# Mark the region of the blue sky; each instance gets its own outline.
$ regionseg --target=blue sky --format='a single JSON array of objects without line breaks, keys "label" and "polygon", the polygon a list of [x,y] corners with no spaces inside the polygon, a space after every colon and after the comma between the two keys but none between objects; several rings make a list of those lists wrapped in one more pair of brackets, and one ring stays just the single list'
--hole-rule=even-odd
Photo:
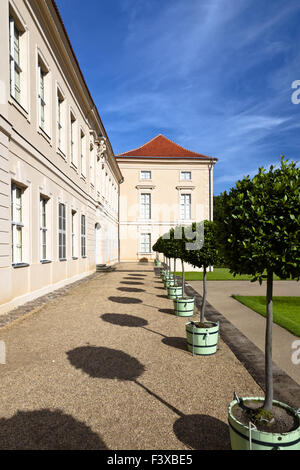
[{"label": "blue sky", "polygon": [[115,154],[136,148],[160,133],[189,149],[219,158],[214,175],[214,195],[233,187],[237,180],[247,174],[254,175],[259,167],[279,163],[281,153],[293,160],[299,160],[300,136],[300,106],[292,103],[292,82],[300,79],[300,0],[84,0],[56,0],[76,55],[113,147]]}]

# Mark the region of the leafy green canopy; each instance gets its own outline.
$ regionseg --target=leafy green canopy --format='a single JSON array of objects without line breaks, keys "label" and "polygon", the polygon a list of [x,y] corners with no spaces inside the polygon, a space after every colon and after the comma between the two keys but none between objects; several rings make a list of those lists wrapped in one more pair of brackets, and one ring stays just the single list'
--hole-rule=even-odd
[{"label": "leafy green canopy", "polygon": [[203,242],[201,248],[188,250],[186,252],[185,261],[196,267],[201,268],[202,266],[207,267],[216,264],[218,261],[218,253],[216,243],[216,231],[214,222],[206,220],[204,222],[203,232],[199,231],[196,226],[196,222],[192,224],[192,232],[203,233],[205,239],[201,240],[198,240],[198,242]]},{"label": "leafy green canopy", "polygon": [[222,203],[219,207],[220,213],[217,223],[218,243],[221,254],[233,274],[249,274],[253,276],[253,280],[263,281],[265,269],[269,273],[274,273],[282,279],[292,278],[299,279],[300,275],[300,170],[294,161],[290,163],[282,157],[280,168],[275,169],[272,165],[267,173],[264,168],[260,168],[258,173],[251,181],[249,176],[237,182],[236,187],[222,194]]}]

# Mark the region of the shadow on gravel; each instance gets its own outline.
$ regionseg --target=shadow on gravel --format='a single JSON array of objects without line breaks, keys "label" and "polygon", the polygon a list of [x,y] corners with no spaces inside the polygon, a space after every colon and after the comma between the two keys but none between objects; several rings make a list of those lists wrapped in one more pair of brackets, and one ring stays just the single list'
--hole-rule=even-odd
[{"label": "shadow on gravel", "polygon": [[95,378],[112,379],[116,379],[122,381],[134,381],[144,373],[145,369],[144,365],[140,363],[137,359],[120,350],[112,349],[106,347],[86,346],[82,346],[67,352],[67,355],[70,362],[76,369],[80,369],[90,376]]},{"label": "shadow on gravel", "polygon": [[113,302],[127,304],[133,304],[142,303],[142,300],[136,298],[130,297],[119,297],[111,296],[107,299]]},{"label": "shadow on gravel", "polygon": [[157,295],[157,297],[165,299],[168,299],[168,296],[166,295]]},{"label": "shadow on gravel", "polygon": [[166,337],[161,341],[168,346],[170,346],[188,352],[187,349],[187,342],[186,338],[178,337]]},{"label": "shadow on gravel", "polygon": [[116,289],[123,292],[141,293],[146,291],[144,289],[136,288],[124,287],[120,287]]},{"label": "shadow on gravel", "polygon": [[134,273],[136,274],[128,274],[128,276],[141,277],[146,277],[146,275],[144,274],[140,274]]},{"label": "shadow on gravel", "polygon": [[158,311],[162,313],[170,314],[171,315],[175,316],[174,311],[174,309],[159,309]]},{"label": "shadow on gravel", "polygon": [[47,409],[30,411],[18,411],[15,415],[8,419],[0,418],[0,449],[11,450],[105,450],[107,447],[100,437],[85,424],[64,413],[59,410],[51,411]]},{"label": "shadow on gravel", "polygon": [[145,280],[141,277],[125,277],[122,279],[129,281],[142,281]]},{"label": "shadow on gravel", "polygon": [[197,414],[193,415],[184,415],[181,417],[174,423],[173,430],[177,438],[186,445],[196,450],[230,450],[230,445],[229,430],[227,425],[221,421],[213,417],[206,415],[200,415]]},{"label": "shadow on gravel", "polygon": [[228,427],[222,422],[209,416],[201,415],[186,415],[142,383],[137,380],[145,371],[145,366],[135,358],[120,350],[112,349],[104,347],[88,346],[79,347],[67,352],[68,359],[75,368],[83,371],[91,377],[133,382],[173,412],[179,416],[173,426],[174,433],[178,439],[186,445],[194,449],[225,449],[229,448]]},{"label": "shadow on gravel", "polygon": [[115,325],[130,327],[143,327],[149,324],[148,323],[148,322],[142,318],[130,315],[124,314],[110,313],[106,313],[108,314],[104,314],[99,318],[101,318],[105,321]]},{"label": "shadow on gravel", "polygon": [[137,282],[125,281],[121,281],[120,284],[131,285],[144,285],[144,283],[142,282]]},{"label": "shadow on gravel", "polygon": [[142,318],[130,315],[124,314],[117,314],[111,313],[113,314],[107,313],[109,314],[103,314],[103,315],[99,317],[101,318],[105,321],[115,325],[131,327],[141,328],[155,334],[164,337],[162,338],[166,338],[167,337],[163,334],[146,327],[147,324],[148,326],[148,322]]}]

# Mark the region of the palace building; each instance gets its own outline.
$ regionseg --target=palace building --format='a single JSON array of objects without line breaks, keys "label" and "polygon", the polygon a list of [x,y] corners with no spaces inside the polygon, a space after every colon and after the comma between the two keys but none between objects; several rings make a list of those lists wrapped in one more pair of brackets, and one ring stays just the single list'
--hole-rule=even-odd
[{"label": "palace building", "polygon": [[136,149],[117,155],[116,159],[125,180],[120,187],[120,255],[121,261],[136,261],[142,258],[152,259],[155,255],[151,249],[158,237],[169,231],[171,227],[178,225],[189,225],[193,222],[212,219],[213,193],[213,168],[217,159],[188,150],[178,145],[162,135],[158,136]]},{"label": "palace building", "polygon": [[177,224],[212,218],[212,188],[214,159],[185,149],[160,135],[137,149],[115,156],[108,136],[86,83],[54,0],[0,0],[0,273],[0,315],[15,307],[95,272],[97,265],[113,265],[120,261],[136,261],[144,257],[153,258],[151,247],[158,237]]},{"label": "palace building", "polygon": [[118,228],[119,186],[122,176],[102,122],[84,79],[54,0],[0,0],[0,55],[1,59],[0,102],[0,313],[94,272],[97,263],[116,263],[118,259]]}]

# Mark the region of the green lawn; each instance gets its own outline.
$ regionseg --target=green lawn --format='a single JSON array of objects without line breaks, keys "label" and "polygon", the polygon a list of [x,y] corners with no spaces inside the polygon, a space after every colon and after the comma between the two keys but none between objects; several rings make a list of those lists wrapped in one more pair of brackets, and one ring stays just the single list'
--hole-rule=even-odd
[{"label": "green lawn", "polygon": [[[291,297],[285,296],[278,297],[274,296],[273,299],[274,322],[286,329],[300,338],[300,297]],[[264,296],[245,296],[233,295],[232,297],[261,315],[266,316],[266,300]]]},{"label": "green lawn", "polygon": [[[215,268],[213,272],[208,272],[207,275],[207,280],[251,280],[252,276],[246,275],[238,275],[234,277],[231,273],[230,273],[228,268]],[[185,281],[203,280],[203,273],[201,272],[186,272],[185,275]],[[281,280],[276,276],[274,275],[274,280]],[[182,275],[182,272],[177,272],[177,275],[180,276]]]}]

